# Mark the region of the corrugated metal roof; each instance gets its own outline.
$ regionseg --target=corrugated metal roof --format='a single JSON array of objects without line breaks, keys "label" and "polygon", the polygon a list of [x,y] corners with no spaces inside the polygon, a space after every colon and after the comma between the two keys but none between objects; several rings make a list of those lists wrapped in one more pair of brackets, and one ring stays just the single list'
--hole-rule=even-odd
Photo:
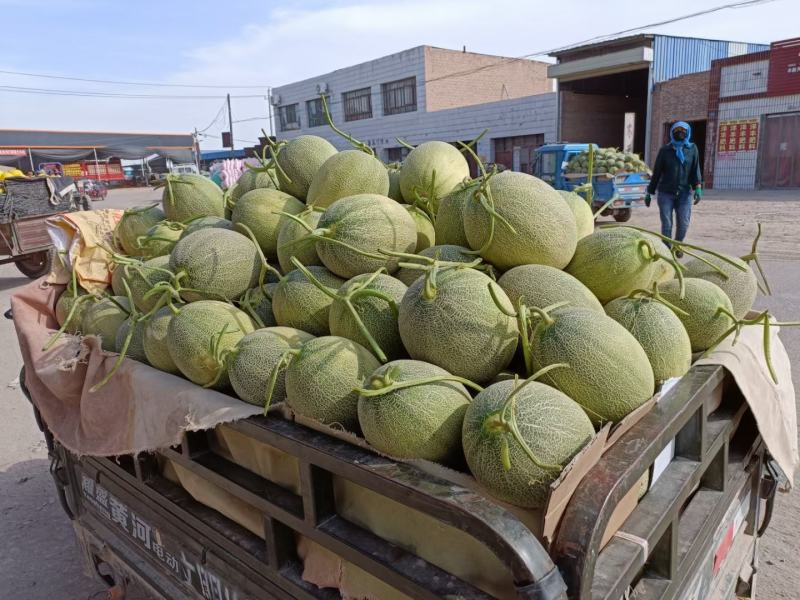
[{"label": "corrugated metal roof", "polygon": [[661,35],[655,35],[653,47],[654,55],[652,67],[654,84],[686,74],[700,72],[710,69],[712,60],[760,51],[769,49],[768,45],[743,42],[737,42],[678,37]]}]

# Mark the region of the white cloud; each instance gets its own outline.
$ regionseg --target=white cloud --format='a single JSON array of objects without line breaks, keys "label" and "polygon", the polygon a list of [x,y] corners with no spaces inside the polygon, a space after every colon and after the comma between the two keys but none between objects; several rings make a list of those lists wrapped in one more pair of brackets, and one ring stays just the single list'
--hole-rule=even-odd
[{"label": "white cloud", "polygon": [[[560,2],[504,0],[455,0],[379,3],[363,0],[315,9],[283,8],[253,13],[252,22],[222,42],[198,46],[183,56],[172,58],[177,68],[164,76],[164,81],[193,83],[281,85],[422,44],[461,48],[484,53],[516,56],[565,45],[572,42],[720,4],[722,0],[675,0],[670,3],[646,4],[636,0],[610,0],[606,3],[566,0]],[[194,127],[205,127],[215,114],[222,100],[127,100],[16,95],[4,94],[2,100],[13,104],[13,121],[0,114],[3,126],[32,128],[190,131]],[[795,0],[780,0],[754,8],[723,12],[662,28],[662,32],[680,35],[763,42],[794,36],[800,13]],[[267,106],[264,98],[233,100],[234,120],[266,115]],[[267,121],[234,124],[235,138],[254,140]],[[127,88],[117,91],[151,93],[214,94],[209,90]],[[80,84],[69,82],[41,83],[41,87],[78,88]],[[202,144],[208,148],[219,147],[218,126],[211,129],[216,138]],[[33,85],[30,79],[6,78],[7,85]],[[230,90],[235,94],[252,94],[259,90]],[[758,22],[771,25],[753,28],[755,14]],[[89,86],[80,89],[99,89]]]}]

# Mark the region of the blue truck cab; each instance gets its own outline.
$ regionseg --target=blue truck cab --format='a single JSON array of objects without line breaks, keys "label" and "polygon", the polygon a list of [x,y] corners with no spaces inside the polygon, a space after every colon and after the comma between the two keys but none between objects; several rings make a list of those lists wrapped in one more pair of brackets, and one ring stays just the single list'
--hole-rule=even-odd
[{"label": "blue truck cab", "polygon": [[[632,209],[645,206],[644,198],[650,178],[649,172],[639,173],[598,174],[592,176],[592,206],[595,211],[613,198],[613,202],[602,214],[611,215],[618,221],[623,222],[630,219]],[[538,147],[532,174],[549,183],[554,189],[571,191],[587,182],[587,176],[578,174],[565,174],[565,168],[571,158],[589,149],[590,143],[552,143]],[[595,144],[591,144],[596,149],[600,148]]]}]

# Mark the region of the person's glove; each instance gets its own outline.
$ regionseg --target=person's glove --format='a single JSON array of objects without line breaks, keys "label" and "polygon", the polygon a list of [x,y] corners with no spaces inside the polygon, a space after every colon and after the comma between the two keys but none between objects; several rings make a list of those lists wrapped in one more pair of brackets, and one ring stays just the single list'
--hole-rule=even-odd
[{"label": "person's glove", "polygon": [[646,193],[644,197],[645,206],[649,208],[651,204],[651,195],[650,193]]},{"label": "person's glove", "polygon": [[697,186],[694,191],[694,203],[692,204],[696,205],[700,202],[703,196],[703,191],[701,186]]}]

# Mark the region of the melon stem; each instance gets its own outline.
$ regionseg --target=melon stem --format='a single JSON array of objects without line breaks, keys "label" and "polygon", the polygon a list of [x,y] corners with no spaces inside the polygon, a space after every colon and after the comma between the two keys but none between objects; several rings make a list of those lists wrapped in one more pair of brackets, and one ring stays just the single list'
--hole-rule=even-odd
[{"label": "melon stem", "polygon": [[326,95],[321,93],[320,97],[322,104],[325,119],[329,127],[336,133],[346,140],[357,149],[362,151],[370,156],[375,157],[375,154],[371,147],[355,138],[351,135],[344,132],[337,127],[334,124],[328,108]]},{"label": "melon stem", "polygon": [[94,393],[104,386],[117,372],[126,356],[128,348],[133,336],[135,326],[137,322],[137,314],[133,300],[131,291],[127,281],[123,279],[122,282],[126,292],[127,297],[131,307],[128,318],[129,324],[125,340],[117,358],[112,368],[106,376],[101,381],[90,388],[90,393]]},{"label": "melon stem", "polygon": [[278,377],[281,371],[285,370],[290,364],[293,358],[299,354],[300,350],[296,349],[291,349],[284,352],[274,366],[270,374],[268,385],[266,389],[265,398],[264,410],[263,414],[266,416],[271,403]]},{"label": "melon stem", "polygon": [[75,298],[68,314],[63,324],[62,325],[43,347],[44,352],[48,351],[64,333],[74,317],[78,308],[79,304],[89,301],[96,301],[97,297],[91,294],[86,294],[86,295]]},{"label": "melon stem", "polygon": [[680,316],[688,317],[689,313],[669,302],[659,293],[657,283],[654,283],[652,290],[642,289],[633,289],[626,297],[627,299],[640,300],[650,300],[658,302],[662,304]]},{"label": "melon stem", "polygon": [[399,137],[395,137],[396,141],[402,146],[412,151],[415,147],[403,139]]},{"label": "melon stem", "polygon": [[763,281],[763,288],[760,280],[757,282],[760,289],[764,295],[771,295],[772,293],[765,273],[760,262],[757,250],[757,246],[762,233],[762,225],[759,221],[757,224],[757,233],[752,244],[750,253],[740,258],[746,262],[754,262],[756,266],[762,281]]},{"label": "melon stem", "polygon": [[[366,398],[378,397],[398,390],[441,382],[455,382],[480,392],[484,390],[484,388],[468,379],[453,375],[430,376],[431,377],[405,381],[393,381],[387,385],[377,388],[356,388],[353,391]],[[467,398],[471,401],[469,394],[466,394]]]},{"label": "melon stem", "polygon": [[[484,431],[505,437],[508,433],[520,446],[531,461],[537,466],[546,470],[561,470],[561,465],[550,465],[539,460],[525,440],[518,427],[516,420],[516,400],[520,391],[546,373],[557,368],[570,367],[565,363],[557,363],[545,367],[536,372],[520,384],[516,385],[504,402],[501,408],[487,416],[483,424]],[[501,461],[506,470],[511,469],[510,454],[501,446]]]},{"label": "melon stem", "polygon": [[684,253],[702,262],[717,272],[724,280],[728,280],[730,278],[728,274],[722,269],[707,259],[700,255],[696,253],[684,248]]},{"label": "melon stem", "polygon": [[279,280],[283,278],[282,274],[276,269],[269,264],[252,230],[246,225],[242,223],[238,223],[233,226],[243,232],[249,237],[255,248],[258,256],[261,263],[261,267],[258,278],[258,286],[263,288],[265,276],[268,271],[278,276]]},{"label": "melon stem", "polygon": [[[603,211],[604,211],[618,198],[612,197],[597,209],[593,214],[593,219],[595,220],[601,216]],[[587,186],[587,203],[591,203],[591,191],[593,191],[593,186],[590,177]]]}]

